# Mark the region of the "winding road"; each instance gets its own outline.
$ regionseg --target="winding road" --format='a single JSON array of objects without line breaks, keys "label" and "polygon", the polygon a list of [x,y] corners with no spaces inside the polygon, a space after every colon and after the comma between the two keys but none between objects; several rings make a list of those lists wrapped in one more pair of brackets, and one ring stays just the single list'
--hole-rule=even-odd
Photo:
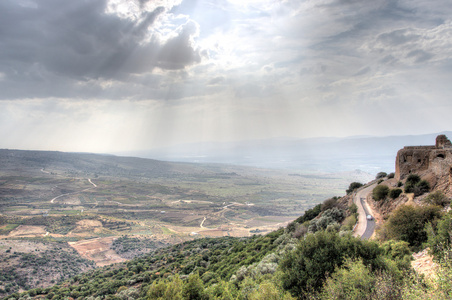
[{"label": "winding road", "polygon": [[50,200],[50,203],[54,203],[55,200],[59,198],[64,196],[76,194],[87,191],[93,189],[97,187],[97,185],[92,182],[91,179],[88,179],[89,183],[93,185],[93,187],[85,189],[81,191],[74,192],[62,194]]},{"label": "winding road", "polygon": [[354,203],[357,204],[359,217],[358,218],[358,223],[355,229],[354,235],[363,239],[369,239],[373,234],[375,230],[376,224],[374,217],[373,216],[371,221],[366,218],[367,215],[373,215],[371,210],[368,205],[366,201],[367,196],[370,194],[377,184],[376,183],[362,189],[358,191],[354,197]]}]

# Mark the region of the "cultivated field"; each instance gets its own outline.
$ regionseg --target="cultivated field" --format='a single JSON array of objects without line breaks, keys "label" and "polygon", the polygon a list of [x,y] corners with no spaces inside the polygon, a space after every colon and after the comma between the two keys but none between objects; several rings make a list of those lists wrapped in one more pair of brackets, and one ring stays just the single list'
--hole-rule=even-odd
[{"label": "cultivated field", "polygon": [[99,266],[123,260],[109,248],[118,237],[124,236],[135,237],[153,244],[146,251],[163,245],[176,243],[199,237],[234,236],[247,236],[264,233],[277,229],[302,214],[305,210],[334,195],[342,195],[350,182],[365,178],[366,174],[308,174],[224,165],[203,165],[183,163],[173,163],[144,159],[88,154],[28,151],[0,150],[0,239],[32,238],[58,242],[69,242],[83,257],[94,260]]}]

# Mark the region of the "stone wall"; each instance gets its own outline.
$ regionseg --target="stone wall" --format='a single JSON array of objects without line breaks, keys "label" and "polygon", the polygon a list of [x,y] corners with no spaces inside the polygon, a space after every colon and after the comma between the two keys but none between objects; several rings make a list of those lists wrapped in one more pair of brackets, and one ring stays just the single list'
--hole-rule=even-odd
[{"label": "stone wall", "polygon": [[436,139],[435,146],[408,146],[398,151],[396,159],[395,170],[396,168],[395,176],[398,180],[402,180],[410,174],[417,174],[421,175],[427,172],[433,173],[436,177],[447,176],[452,180],[452,144],[448,138],[444,135],[439,135]]}]

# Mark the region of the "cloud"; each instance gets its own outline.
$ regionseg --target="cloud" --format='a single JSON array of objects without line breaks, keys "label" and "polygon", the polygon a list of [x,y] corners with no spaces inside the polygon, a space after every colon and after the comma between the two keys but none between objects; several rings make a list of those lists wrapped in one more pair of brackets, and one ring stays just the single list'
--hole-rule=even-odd
[{"label": "cloud", "polygon": [[[375,134],[381,127],[376,114],[387,116],[410,110],[410,114],[418,116],[416,122],[385,121],[385,129],[394,124],[419,128],[437,122],[424,116],[424,107],[433,112],[451,111],[449,96],[452,91],[448,83],[452,78],[452,8],[447,0],[311,0],[307,1],[289,0],[274,1],[258,0],[104,0],[82,1],[52,0],[2,0],[0,4],[0,88],[0,114],[4,116],[18,112],[17,117],[1,123],[4,134],[20,124],[20,118],[30,117],[29,128],[40,122],[47,123],[48,127],[34,126],[44,132],[53,126],[63,128],[64,119],[71,119],[70,132],[75,132],[81,122],[86,135],[94,127],[101,127],[104,135],[110,128],[95,121],[130,120],[134,125],[128,129],[137,133],[137,140],[146,141],[149,131],[155,132],[153,141],[174,139],[195,140],[223,139],[264,137],[270,127],[273,135],[331,135],[338,132],[348,134]],[[47,121],[42,120],[47,111],[54,116]],[[8,108],[6,115],[1,111],[4,107]],[[349,127],[342,127],[345,119]],[[60,101],[68,105],[56,105]]]},{"label": "cloud", "polygon": [[[4,74],[3,87],[8,91],[2,96],[10,98],[32,97],[39,93],[39,85],[47,88],[47,96],[73,96],[70,90],[78,90],[75,83],[97,79],[124,81],[129,80],[131,75],[150,73],[156,68],[167,70],[178,70],[200,63],[203,51],[195,45],[194,38],[199,32],[194,21],[189,21],[165,35],[160,33],[158,19],[167,12],[163,6],[156,7],[151,11],[142,11],[138,19],[122,18],[117,15],[106,12],[107,1],[69,1],[39,0],[32,6],[21,6],[18,1],[0,1],[0,72]],[[60,95],[58,87],[51,82],[56,81],[70,91],[64,95]]]}]

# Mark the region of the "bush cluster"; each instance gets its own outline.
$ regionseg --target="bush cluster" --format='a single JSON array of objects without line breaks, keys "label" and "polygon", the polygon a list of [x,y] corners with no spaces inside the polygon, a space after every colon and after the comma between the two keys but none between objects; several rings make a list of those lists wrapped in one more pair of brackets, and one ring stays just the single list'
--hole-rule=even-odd
[{"label": "bush cluster", "polygon": [[429,183],[425,180],[421,180],[420,176],[416,174],[410,174],[407,178],[404,189],[405,193],[414,193],[416,197],[417,196],[421,195],[429,191],[430,187]]}]

